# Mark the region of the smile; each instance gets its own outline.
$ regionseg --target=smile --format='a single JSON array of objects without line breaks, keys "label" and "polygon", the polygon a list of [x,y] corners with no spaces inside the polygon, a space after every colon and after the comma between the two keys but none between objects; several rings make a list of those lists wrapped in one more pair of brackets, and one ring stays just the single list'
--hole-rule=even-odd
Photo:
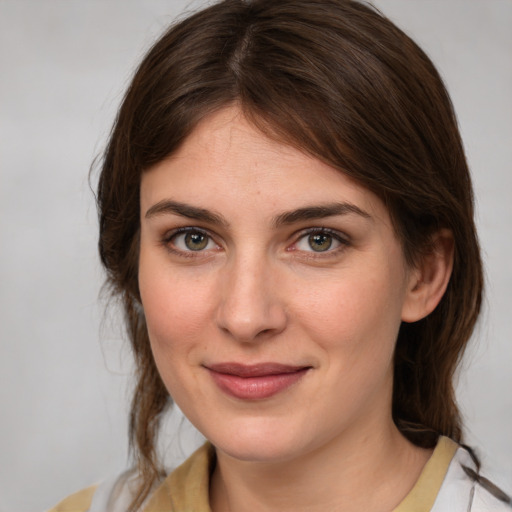
[{"label": "smile", "polygon": [[221,391],[235,398],[246,400],[259,400],[271,397],[285,390],[300,380],[311,367],[285,365],[277,363],[265,363],[254,365],[244,365],[229,362],[206,366],[215,383]]}]

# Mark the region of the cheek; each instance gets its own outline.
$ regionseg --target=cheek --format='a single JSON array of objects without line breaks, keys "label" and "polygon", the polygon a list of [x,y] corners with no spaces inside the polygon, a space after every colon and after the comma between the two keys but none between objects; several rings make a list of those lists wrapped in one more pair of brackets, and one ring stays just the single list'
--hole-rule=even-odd
[{"label": "cheek", "polygon": [[205,333],[205,320],[208,316],[207,306],[210,302],[208,296],[208,289],[203,283],[192,280],[184,280],[162,273],[158,275],[152,272],[141,271],[140,276],[140,288],[152,353],[159,373],[169,393],[185,412],[185,404],[190,402],[190,389],[196,389],[194,383],[197,378],[199,355],[204,351],[208,338]]},{"label": "cheek", "polygon": [[356,359],[361,359],[361,364],[371,363],[378,358],[389,359],[393,351],[401,320],[401,312],[403,300],[403,275],[394,268],[387,267],[375,269],[366,265],[361,272],[351,268],[347,273],[317,282],[305,293],[304,289],[297,291],[296,316],[303,328],[310,331],[310,336],[328,352],[342,352],[344,357],[337,360],[351,365]]},{"label": "cheek", "polygon": [[139,286],[150,339],[155,359],[165,358],[169,365],[172,361],[171,354],[186,353],[201,343],[205,343],[204,328],[206,320],[211,314],[212,297],[211,296],[212,284],[202,276],[190,273],[172,271],[164,265],[159,265],[150,258],[146,258],[141,254],[139,270]]}]

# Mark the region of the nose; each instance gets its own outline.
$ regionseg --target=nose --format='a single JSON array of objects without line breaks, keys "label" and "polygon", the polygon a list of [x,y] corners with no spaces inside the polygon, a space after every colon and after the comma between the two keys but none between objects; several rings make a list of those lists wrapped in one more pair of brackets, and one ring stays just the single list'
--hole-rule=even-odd
[{"label": "nose", "polygon": [[216,319],[218,328],[240,342],[249,343],[269,338],[280,333],[285,329],[287,322],[287,317],[279,284],[279,279],[276,271],[264,257],[253,257],[239,259],[228,264],[222,277],[220,300],[218,304]]}]

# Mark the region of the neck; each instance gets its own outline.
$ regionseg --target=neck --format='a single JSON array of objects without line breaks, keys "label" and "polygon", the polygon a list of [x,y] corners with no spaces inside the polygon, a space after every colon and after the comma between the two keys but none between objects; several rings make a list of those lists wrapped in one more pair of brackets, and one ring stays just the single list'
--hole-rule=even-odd
[{"label": "neck", "polygon": [[292,460],[275,462],[253,462],[237,460],[218,450],[216,468],[212,476],[210,491],[211,508],[213,512],[238,512],[303,511],[312,512],[330,510],[334,511],[353,512],[364,510],[368,512],[384,512],[393,510],[412,488],[431,453],[409,443],[398,431],[390,418],[386,428],[375,429],[373,425],[367,425],[366,430],[356,429]]}]

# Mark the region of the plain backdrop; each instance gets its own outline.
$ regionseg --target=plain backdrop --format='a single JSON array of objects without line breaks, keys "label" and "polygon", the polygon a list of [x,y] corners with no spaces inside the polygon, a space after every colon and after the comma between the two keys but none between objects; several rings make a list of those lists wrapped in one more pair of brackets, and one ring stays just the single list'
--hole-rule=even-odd
[{"label": "plain backdrop", "polygon": [[[46,509],[67,494],[115,473],[127,465],[127,414],[129,399],[131,361],[115,311],[105,315],[105,303],[99,298],[102,279],[96,249],[96,213],[87,175],[92,160],[103,148],[121,96],[135,66],[157,35],[180,13],[204,5],[202,1],[115,0],[0,0],[0,512],[28,512]],[[437,64],[453,97],[474,179],[478,221],[487,272],[487,296],[484,316],[460,376],[459,398],[466,421],[468,443],[477,446],[489,473],[502,485],[512,491],[512,168],[512,0],[379,0],[377,6],[417,40]],[[176,416],[167,429],[168,462],[175,465],[202,439]]]}]

